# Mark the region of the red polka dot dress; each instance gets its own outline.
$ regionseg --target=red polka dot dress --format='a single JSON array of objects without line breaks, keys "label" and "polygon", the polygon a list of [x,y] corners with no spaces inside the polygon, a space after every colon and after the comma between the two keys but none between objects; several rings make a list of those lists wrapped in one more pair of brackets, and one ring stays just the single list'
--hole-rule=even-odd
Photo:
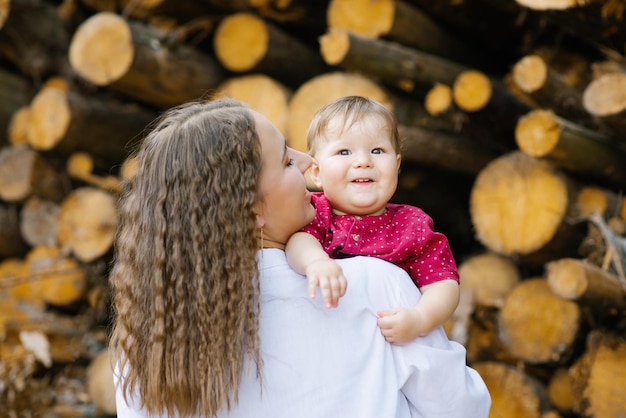
[{"label": "red polka dot dress", "polygon": [[411,277],[419,288],[437,281],[451,279],[459,282],[458,271],[447,239],[444,234],[433,231],[433,219],[422,210],[413,206],[387,203],[385,214],[374,216],[338,215],[332,213],[332,207],[321,191],[312,194],[312,203],[317,211],[313,221],[302,230],[317,238],[327,253],[334,258],[342,258],[356,256],[370,256],[391,262],[404,269]]}]

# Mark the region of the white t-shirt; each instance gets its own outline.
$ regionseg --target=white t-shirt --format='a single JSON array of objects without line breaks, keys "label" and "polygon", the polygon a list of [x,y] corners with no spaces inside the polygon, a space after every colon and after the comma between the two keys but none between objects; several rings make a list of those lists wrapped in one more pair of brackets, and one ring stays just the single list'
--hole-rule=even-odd
[{"label": "white t-shirt", "polygon": [[[258,253],[261,281],[260,336],[264,378],[261,385],[254,368],[243,378],[239,394],[239,403],[228,412],[224,410],[218,417],[243,418],[394,418],[488,418],[491,401],[486,386],[476,371],[466,366],[466,352],[463,346],[448,339],[441,328],[408,344],[393,345],[385,341],[376,323],[378,311],[401,306],[415,306],[421,294],[404,271],[390,263],[372,258],[360,257],[338,260],[348,281],[348,290],[335,309],[324,309],[320,293],[314,301],[308,296],[306,279],[289,268],[283,250],[267,249]],[[149,416],[136,408],[136,401],[127,406],[118,388],[117,397],[117,413],[119,418]]]}]

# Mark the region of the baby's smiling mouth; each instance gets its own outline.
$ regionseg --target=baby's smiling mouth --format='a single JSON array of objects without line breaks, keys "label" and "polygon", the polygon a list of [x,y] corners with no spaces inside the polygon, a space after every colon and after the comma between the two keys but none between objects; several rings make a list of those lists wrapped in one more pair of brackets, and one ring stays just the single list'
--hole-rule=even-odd
[{"label": "baby's smiling mouth", "polygon": [[366,183],[373,182],[373,180],[369,179],[356,179],[351,182],[356,183]]}]

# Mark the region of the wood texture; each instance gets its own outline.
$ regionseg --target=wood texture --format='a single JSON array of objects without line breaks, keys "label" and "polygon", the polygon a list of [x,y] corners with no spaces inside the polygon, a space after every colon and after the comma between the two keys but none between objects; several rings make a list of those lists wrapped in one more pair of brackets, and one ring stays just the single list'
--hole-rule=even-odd
[{"label": "wood texture", "polygon": [[532,156],[546,159],[563,169],[574,173],[583,174],[602,182],[616,184],[624,184],[626,180],[626,165],[622,164],[626,156],[626,147],[622,148],[611,138],[568,121],[559,117],[553,112],[549,110],[534,110],[519,118],[515,130],[515,139],[520,150]]},{"label": "wood texture", "polygon": [[517,151],[506,154],[493,160],[479,173],[473,186],[470,201],[470,211],[478,239],[488,248],[498,253],[511,256],[523,257],[530,261],[543,262],[555,258],[555,254],[575,254],[577,243],[576,237],[580,234],[577,226],[564,221],[573,211],[573,185],[560,171],[550,164]]},{"label": "wood texture", "polygon": [[216,55],[225,68],[237,73],[254,72],[262,72],[280,80],[287,85],[296,86],[316,75],[329,69],[317,53],[294,37],[272,24],[251,13],[238,13],[226,17],[218,25],[213,42]]},{"label": "wood texture", "polygon": [[[358,93],[378,100],[394,111],[406,144],[394,202],[418,205],[434,218],[435,227],[448,237],[461,275],[462,299],[444,331],[467,348],[467,360],[488,382],[493,400],[492,415],[550,418],[602,418],[626,415],[623,399],[623,339],[626,323],[622,283],[626,283],[626,218],[624,166],[625,9],[622,1],[585,2],[561,10],[533,8],[506,0],[318,0],[239,0],[227,2],[215,0],[88,0],[55,2],[50,0],[0,0],[0,254],[0,416],[93,416],[106,412],[104,395],[112,382],[99,380],[90,364],[106,346],[112,308],[107,278],[112,259],[112,238],[117,220],[114,205],[123,181],[131,181],[138,167],[127,151],[149,122],[165,109],[188,100],[229,95],[247,103],[279,128],[290,145],[306,151],[306,131],[313,112],[337,97]],[[529,123],[530,143],[522,146],[515,131],[535,114],[550,114],[547,125]],[[242,16],[245,25],[233,25],[223,51],[217,44],[224,26]],[[253,64],[232,68],[220,59],[222,53]]]},{"label": "wood texture", "polygon": [[554,296],[545,278],[530,278],[521,282],[509,292],[500,311],[498,320],[501,340],[513,356],[531,364],[544,363],[565,363],[573,353],[574,344],[581,330],[581,309],[576,303]]}]

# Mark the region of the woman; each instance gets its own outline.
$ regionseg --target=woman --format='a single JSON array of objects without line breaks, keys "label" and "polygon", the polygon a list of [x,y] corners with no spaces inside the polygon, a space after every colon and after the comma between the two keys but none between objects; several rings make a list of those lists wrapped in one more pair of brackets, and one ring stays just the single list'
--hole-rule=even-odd
[{"label": "woman", "polygon": [[[308,156],[287,147],[281,134],[261,115],[230,99],[203,103],[191,103],[169,111],[157,123],[137,151],[139,168],[121,203],[121,222],[111,280],[115,291],[116,320],[112,340],[121,377],[117,387],[118,416],[240,417],[407,416],[487,416],[490,399],[483,382],[474,371],[464,366],[465,352],[459,345],[448,341],[441,330],[414,344],[392,348],[377,330],[375,312],[385,304],[414,303],[420,297],[402,272],[390,264],[371,266],[372,260],[349,259],[343,267],[350,286],[338,309],[328,310],[307,296],[307,280],[288,269],[283,250],[288,237],[312,220],[314,212],[303,174],[312,162]],[[397,280],[385,280],[385,290],[370,279],[371,274],[397,276]],[[429,384],[445,384],[446,390],[428,391]]]}]

